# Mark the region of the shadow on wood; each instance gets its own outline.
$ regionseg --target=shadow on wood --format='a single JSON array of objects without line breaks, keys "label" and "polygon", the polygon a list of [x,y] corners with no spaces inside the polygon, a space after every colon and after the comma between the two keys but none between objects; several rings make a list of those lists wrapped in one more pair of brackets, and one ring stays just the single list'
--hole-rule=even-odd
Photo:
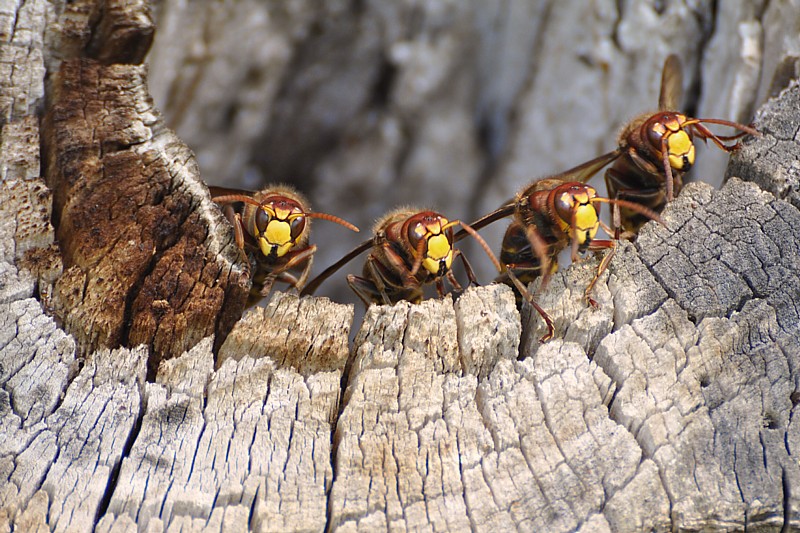
[{"label": "shadow on wood", "polygon": [[[669,229],[649,224],[634,244],[624,244],[597,287],[598,310],[581,301],[595,264],[591,259],[558,272],[541,300],[558,324],[555,341],[538,344],[539,317],[524,310],[522,322],[508,287],[494,285],[468,290],[460,299],[370,308],[350,347],[351,306],[281,294],[234,325],[239,296],[246,297],[246,274],[227,226],[200,183],[191,153],[163,124],[147,96],[143,67],[74,59],[59,60],[102,48],[92,39],[87,4],[74,3],[51,19],[70,25],[58,61],[49,53],[48,117],[41,127],[35,113],[45,85],[12,78],[0,138],[3,183],[0,189],[0,503],[0,530],[267,530],[400,529],[597,531],[800,528],[797,403],[800,344],[800,216],[795,195],[800,86],[794,84],[763,109],[756,122],[766,135],[750,141],[734,158],[727,182],[719,191],[701,183],[688,186],[663,214]],[[30,72],[45,72],[44,23],[50,5],[33,0],[19,10],[16,28],[38,28],[38,40],[11,45],[39,52],[21,56]],[[40,137],[44,137],[45,173],[53,186],[56,231],[50,225],[50,195],[40,179]]]}]

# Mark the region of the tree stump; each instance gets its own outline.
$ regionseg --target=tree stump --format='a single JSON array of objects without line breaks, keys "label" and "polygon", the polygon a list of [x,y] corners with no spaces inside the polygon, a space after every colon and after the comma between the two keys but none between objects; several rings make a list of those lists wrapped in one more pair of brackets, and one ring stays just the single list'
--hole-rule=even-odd
[{"label": "tree stump", "polygon": [[[800,206],[798,180],[800,85],[786,81],[795,73],[789,3],[668,5],[630,7],[599,4],[591,19],[605,47],[590,48],[585,28],[570,26],[570,3],[518,2],[502,7],[414,5],[330,4],[315,15],[311,3],[199,4],[184,36],[190,46],[206,27],[207,62],[157,42],[151,65],[163,95],[164,77],[175,76],[164,116],[152,105],[143,60],[154,34],[153,17],[175,31],[183,13],[176,3],[113,2],[30,2],[0,6],[1,57],[0,111],[0,531],[269,530],[370,530],[378,529],[594,531],[800,529],[797,405],[800,361]],[[251,82],[237,95],[256,107],[274,104],[272,125],[264,130],[229,106],[208,110],[250,140],[240,149],[213,145],[213,129],[198,131],[199,162],[230,149],[230,172],[240,172],[257,138],[269,141],[263,157],[323,193],[343,174],[356,189],[370,191],[364,203],[382,209],[380,182],[403,181],[402,189],[431,192],[434,177],[469,175],[450,206],[492,207],[538,168],[529,157],[538,150],[552,151],[552,164],[563,164],[555,147],[581,145],[570,157],[592,157],[598,137],[614,130],[600,106],[583,117],[589,128],[539,115],[559,108],[533,102],[571,94],[564,84],[548,87],[539,73],[560,72],[559,57],[588,69],[584,86],[620,94],[626,77],[637,80],[632,93],[653,103],[649,59],[675,44],[707,52],[708,72],[732,108],[746,114],[761,94],[775,94],[755,118],[763,137],[749,139],[731,161],[725,185],[690,184],[662,215],[668,227],[648,224],[634,243],[624,243],[594,291],[599,308],[587,307],[582,294],[598,264],[594,257],[561,269],[539,299],[556,321],[556,339],[541,345],[542,321],[525,306],[519,314],[509,287],[493,284],[418,305],[373,306],[356,322],[352,305],[279,293],[242,317],[249,268],[200,178],[199,163],[166,123],[199,120],[208,95],[220,98],[219,86],[204,85],[225,64]],[[281,29],[261,56],[220,60],[245,25]],[[508,81],[510,65],[494,65],[491,50],[502,50],[512,66],[532,47],[536,56]],[[474,39],[492,28],[515,44],[476,47]],[[477,93],[464,81],[478,70],[498,77]],[[368,80],[343,99],[348,105],[324,107],[354,79]],[[568,53],[557,50],[567,28],[584,36]],[[713,97],[695,85],[692,99],[705,109]],[[358,181],[376,167],[386,171],[367,183]],[[723,76],[719,57],[737,58]],[[674,35],[654,36],[651,29],[679,28]],[[516,123],[497,110],[520,110]],[[335,83],[337,68],[358,58]],[[322,137],[301,138],[323,123]],[[441,182],[442,195],[454,190],[454,182]],[[601,77],[632,66],[625,77]],[[215,27],[213,13],[231,14]],[[181,102],[182,86],[196,92]]]}]

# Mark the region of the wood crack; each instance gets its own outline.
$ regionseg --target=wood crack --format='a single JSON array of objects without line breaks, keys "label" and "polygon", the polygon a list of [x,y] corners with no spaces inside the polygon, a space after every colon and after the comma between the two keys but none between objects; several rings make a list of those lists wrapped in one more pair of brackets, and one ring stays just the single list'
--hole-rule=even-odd
[{"label": "wood crack", "polygon": [[[226,225],[204,190],[195,161],[148,100],[147,81],[136,61],[146,50],[152,21],[145,3],[44,5],[27,0],[20,9],[0,10],[0,32],[31,33],[30,53],[11,50],[0,105],[7,120],[0,131],[1,215],[0,314],[21,312],[20,320],[0,323],[0,480],[0,529],[128,530],[137,528],[214,529],[385,529],[593,531],[794,527],[800,470],[792,456],[800,434],[793,412],[798,353],[798,213],[797,88],[794,84],[758,116],[765,137],[748,140],[732,158],[729,182],[719,190],[690,185],[668,211],[670,229],[646,228],[635,245],[625,244],[597,288],[600,310],[587,309],[581,293],[597,265],[591,260],[560,271],[541,299],[557,320],[557,340],[540,347],[536,341],[537,317],[520,320],[507,287],[469,289],[457,300],[370,310],[351,346],[353,307],[278,293],[262,308],[241,315],[248,275]],[[369,218],[391,201],[422,191],[445,211],[459,213],[484,178],[487,205],[514,183],[608,143],[617,107],[638,108],[653,58],[670,49],[703,51],[703,86],[711,87],[716,62],[737,73],[719,85],[720,96],[753,81],[742,73],[742,50],[715,44],[741,21],[727,4],[620,10],[597,4],[589,33],[569,18],[567,4],[544,2],[534,61],[519,43],[531,38],[523,22],[541,13],[534,5],[470,6],[439,13],[434,6],[359,6],[358,20],[381,22],[379,35],[348,20],[343,32],[333,7],[323,25],[302,1],[288,10],[268,2],[240,18],[243,3],[224,6],[218,25],[203,6],[192,13],[169,1],[157,8],[180,42],[151,56],[154,81],[170,88],[167,115],[178,112],[208,175],[241,176],[254,138],[269,139],[268,152],[282,164],[264,175],[296,167],[332,213],[356,196]],[[492,110],[515,109],[502,160],[487,168],[477,130],[486,126],[481,106],[492,97]],[[757,15],[764,32],[758,75],[769,79],[767,51],[788,70],[793,63],[771,39],[797,39],[772,28],[791,18],[769,1]],[[38,209],[39,154],[51,185],[64,267],[42,255],[21,266],[20,255],[54,243],[49,208]],[[508,63],[486,70],[464,50],[477,51],[491,16],[510,18],[493,29],[509,51]],[[377,74],[386,60],[399,61],[375,118],[372,93],[341,91]],[[521,65],[531,86],[508,92],[470,84],[502,81]],[[245,30],[254,45],[225,56],[225,40]],[[36,293],[76,338],[78,345],[41,312]],[[40,152],[36,107],[46,93],[48,102]],[[790,203],[776,200],[732,177],[748,179]],[[602,78],[602,104],[581,93],[582,84],[596,92]],[[183,79],[195,85],[188,99],[176,99]],[[50,65],[47,93],[35,74]],[[97,349],[141,342],[151,349]],[[184,46],[199,42],[206,48],[199,57]],[[338,131],[347,138],[319,148]],[[674,32],[655,31],[668,17]],[[584,77],[565,80],[576,64]],[[704,110],[715,95],[697,95]],[[221,64],[230,75],[211,80]],[[154,383],[144,383],[148,358]],[[580,128],[561,117],[580,115]],[[557,36],[572,35],[566,48]]]}]

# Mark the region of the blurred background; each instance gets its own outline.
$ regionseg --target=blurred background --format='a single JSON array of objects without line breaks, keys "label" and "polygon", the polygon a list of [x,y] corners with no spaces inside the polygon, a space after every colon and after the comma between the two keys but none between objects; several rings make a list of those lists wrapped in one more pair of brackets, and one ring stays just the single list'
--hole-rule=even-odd
[{"label": "blurred background", "polygon": [[[149,56],[151,93],[169,124],[197,155],[203,178],[210,184],[257,190],[270,183],[290,183],[307,194],[314,210],[336,214],[363,228],[360,235],[323,221],[315,221],[312,241],[319,245],[313,276],[369,236],[374,220],[398,204],[435,209],[449,218],[470,221],[494,209],[533,179],[560,172],[615,148],[619,129],[638,114],[656,109],[662,64],[669,53],[678,53],[684,65],[684,111],[694,116],[720,118],[749,123],[757,106],[796,77],[800,63],[800,0],[749,1],[521,0],[227,0],[162,0],[153,2],[158,30]],[[720,186],[727,158],[723,151],[700,146],[693,177]],[[318,293],[342,302],[358,301],[344,283],[345,273],[361,273],[363,256],[322,286]],[[494,278],[489,261],[478,248],[461,244],[484,284]],[[480,232],[498,254],[506,222]],[[605,190],[601,173],[590,183]],[[731,130],[711,127],[724,135]]]}]

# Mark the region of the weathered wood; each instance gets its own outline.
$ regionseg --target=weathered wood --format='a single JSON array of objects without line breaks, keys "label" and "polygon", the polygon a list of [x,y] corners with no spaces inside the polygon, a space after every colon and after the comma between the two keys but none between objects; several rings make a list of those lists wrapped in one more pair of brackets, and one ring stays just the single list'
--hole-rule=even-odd
[{"label": "weathered wood", "polygon": [[[734,178],[719,192],[703,184],[691,185],[663,214],[669,229],[650,223],[634,245],[624,245],[594,294],[602,306],[592,310],[583,301],[583,289],[592,277],[597,262],[577,264],[557,275],[540,300],[556,319],[559,334],[580,344],[556,340],[541,347],[535,327],[521,353],[529,356],[502,379],[490,373],[479,393],[472,393],[478,409],[497,393],[490,388],[493,377],[507,384],[528,378],[527,393],[506,393],[496,400],[497,409],[509,409],[506,401],[529,397],[534,404],[513,411],[530,417],[488,429],[496,442],[502,432],[523,451],[513,459],[491,461],[490,444],[481,450],[481,483],[469,485],[466,450],[430,470],[447,480],[447,468],[458,473],[453,491],[462,503],[450,506],[448,518],[481,529],[504,527],[557,530],[601,527],[613,530],[679,528],[764,528],[800,525],[795,487],[800,477],[792,452],[797,445],[792,416],[796,394],[800,325],[797,309],[800,242],[790,230],[800,224],[800,213],[794,207]],[[363,528],[393,526],[405,529],[442,520],[409,494],[425,493],[430,456],[420,430],[408,420],[420,407],[393,387],[380,388],[405,376],[402,355],[410,351],[401,341],[408,330],[392,314],[379,323],[369,314],[356,341],[356,354],[382,354],[369,366],[355,364],[339,429],[337,478],[332,495],[337,503],[337,484],[352,470],[367,480],[355,485],[374,488],[379,497],[355,487],[352,515],[340,509],[340,521]],[[422,428],[432,432],[448,405],[431,414],[423,408]],[[526,453],[524,436],[550,443],[548,452]],[[427,391],[428,402],[449,389],[435,381]],[[369,434],[363,434],[363,403],[371,404]],[[483,515],[464,502],[494,503]],[[471,425],[460,417],[459,435],[469,434]],[[425,323],[445,314],[437,309],[421,321]],[[567,477],[553,478],[560,464],[568,471]],[[360,443],[353,461],[352,454],[348,439]],[[432,370],[413,372],[412,384]],[[384,373],[367,389],[372,373]],[[446,442],[447,425],[438,431]],[[529,492],[537,486],[544,496]]]},{"label": "weathered wood", "polygon": [[[0,291],[0,301],[7,303],[32,296],[39,281],[45,300],[60,269],[55,251],[41,253],[41,249],[49,247],[55,238],[50,224],[51,208],[50,194],[40,177],[40,142],[38,119],[35,114],[44,97],[45,53],[44,34],[49,5],[46,1],[34,1],[14,7],[6,3],[0,6],[0,180]],[[17,263],[26,262],[25,255],[29,252],[36,255],[28,260],[28,268],[20,273]]]},{"label": "weathered wood", "polygon": [[[154,29],[148,1],[89,1],[41,5],[31,25],[37,31],[27,40],[43,50],[38,63],[51,69],[46,120],[43,124],[44,171],[54,195],[54,217],[65,273],[51,290],[57,260],[40,252],[28,259],[27,266],[37,272],[45,303],[76,338],[83,354],[102,346],[146,344],[152,348],[151,372],[162,357],[176,356],[209,334],[216,334],[222,339],[242,312],[248,279],[247,267],[229,236],[215,229],[226,224],[207,196],[191,151],[167,129],[148,95],[145,68],[137,65],[149,51]],[[55,22],[47,30],[39,26],[46,16]],[[11,37],[28,35],[23,31],[10,31]]]},{"label": "weathered wood", "polygon": [[224,337],[241,314],[248,289],[248,267],[229,233],[216,231],[227,224],[198,177],[196,162],[187,147],[162,125],[157,111],[149,105],[144,67],[115,65],[106,67],[88,60],[63,61],[54,83],[45,127],[48,182],[54,191],[54,218],[66,273],[57,283],[53,300],[54,312],[87,352],[102,346],[148,344],[154,353],[153,367],[159,360],[180,354],[204,337],[215,333]]},{"label": "weathered wood", "polygon": [[[222,347],[222,353],[235,353],[235,358],[223,356],[220,368],[215,372],[210,338],[180,357],[161,364],[155,383],[146,385],[146,409],[139,434],[122,466],[106,515],[98,522],[98,531],[122,530],[135,524],[140,528],[199,530],[203,528],[243,530],[249,526],[256,530],[320,530],[325,525],[329,491],[333,477],[331,439],[338,413],[342,373],[348,355],[347,338],[353,308],[322,300],[302,299],[278,293],[266,309],[253,310],[245,316]],[[312,329],[295,328],[295,316]],[[249,335],[249,345],[239,341]],[[263,329],[252,331],[256,323]]]},{"label": "weathered wood", "polygon": [[50,17],[55,21],[47,35],[50,55],[48,69],[55,71],[62,60],[84,57],[95,59],[106,65],[118,63],[129,64],[140,64],[150,49],[155,28],[151,15],[150,1],[144,0],[108,0],[101,2],[93,0],[77,0],[69,2],[55,2]]},{"label": "weathered wood", "polygon": [[155,30],[151,14],[151,3],[146,0],[107,0],[101,3],[93,3],[100,8],[99,21],[93,19],[92,38],[85,55],[96,59],[105,64],[123,63],[128,64],[138,64],[142,63],[150,48]]},{"label": "weathered wood", "polygon": [[772,99],[761,108],[756,116],[755,121],[763,135],[757,138],[748,139],[740,150],[733,155],[726,173],[727,177],[741,177],[755,183],[764,189],[800,208],[800,145],[797,140],[800,127],[800,87],[795,80],[791,85],[784,90],[780,98]]},{"label": "weathered wood", "polygon": [[[641,451],[633,436],[608,417],[606,406],[614,393],[611,381],[578,345],[557,340],[544,346],[535,355],[517,363],[520,330],[513,297],[508,287],[497,285],[465,293],[455,312],[448,300],[415,306],[375,307],[368,314],[356,341],[356,354],[338,426],[336,476],[332,492],[332,526],[348,529],[396,528],[566,530],[612,524],[615,530],[636,524],[641,530],[669,522],[669,504],[653,461],[642,461]],[[485,380],[465,371],[458,359],[467,351],[484,364]],[[493,339],[505,337],[504,347],[499,348]],[[498,335],[496,327],[516,327]],[[640,502],[641,489],[646,489],[649,497]],[[459,345],[447,344],[447,340],[460,337]],[[463,336],[470,336],[469,346],[464,346]],[[496,320],[482,320],[490,312]]]},{"label": "weathered wood", "polygon": [[621,328],[602,342],[594,358],[620,386],[610,413],[636,436],[646,455],[658,463],[664,485],[670,495],[673,522],[688,527],[775,527],[785,522],[795,528],[800,522],[795,488],[799,480],[797,462],[791,458],[797,440],[791,424],[800,328],[796,305],[800,242],[788,229],[800,223],[800,214],[794,207],[734,178],[719,192],[702,185],[692,186],[664,213],[672,232],[651,225],[636,243],[643,261],[671,297],[656,312]]},{"label": "weathered wood", "polygon": [[[49,293],[49,288],[61,272],[58,252],[50,247],[54,238],[54,233],[49,221],[50,215],[50,193],[40,179],[25,179],[17,176],[0,184],[0,237],[3,241],[0,245],[0,301],[5,303],[32,296],[38,281],[42,286],[42,293]],[[7,165],[9,175],[18,174]],[[0,135],[4,137],[5,129]]]},{"label": "weathered wood", "polygon": [[[0,122],[4,127],[7,123],[33,116],[44,98],[45,54],[44,32],[51,6],[49,2],[42,0],[34,0],[21,5],[10,2],[3,2],[0,6]],[[11,145],[5,143],[5,150],[13,149]]]},{"label": "weathered wood", "polygon": [[[40,137],[38,112],[44,92],[44,63],[56,68],[61,58],[80,55],[85,47],[97,46],[107,61],[116,48],[129,55],[131,41],[119,36],[119,46],[105,47],[102,41],[123,34],[115,25],[94,19],[99,29],[95,40],[69,45],[73,37],[92,36],[86,15],[100,4],[73,3],[68,7],[34,0],[14,6],[0,5],[3,43],[0,52],[8,75],[3,76],[0,142],[0,244],[0,432],[0,531],[93,530],[97,518],[108,504],[121,458],[128,453],[143,406],[140,394],[150,353],[147,349],[91,351],[87,345],[79,346],[44,313],[35,295],[48,307],[53,303],[52,286],[61,271],[60,251],[52,246],[51,196],[40,177]],[[88,105],[80,111],[106,110],[112,118],[136,108],[144,120],[131,124],[97,117],[96,130],[72,128],[76,137],[93,132],[101,153],[121,149],[103,136],[110,128],[114,140],[132,140],[145,124],[155,128],[154,145],[142,147],[141,160],[151,169],[159,163],[158,147],[167,153],[171,148],[157,121],[157,114],[147,104],[146,81],[133,77],[138,93],[128,106],[121,105],[125,95],[105,93],[112,98],[105,108],[79,98],[71,103]],[[195,212],[213,210],[201,185],[178,179],[183,170],[172,165],[173,185],[186,189],[187,203],[196,205]],[[50,26],[50,44],[59,49],[55,56],[45,45],[45,23],[57,17],[58,23]],[[182,167],[192,159],[184,145],[177,145]],[[220,249],[226,245],[213,228],[208,239]],[[100,18],[107,21],[117,8],[107,2]],[[226,328],[224,319],[219,322],[220,332]],[[79,350],[87,355],[79,359],[76,355]],[[229,308],[236,314],[235,302]]]},{"label": "weathered wood", "polygon": [[[43,316],[40,306],[33,300],[23,300],[13,304],[21,331],[7,347],[11,354],[16,346],[37,346],[46,356],[32,357],[5,382],[1,393],[3,478],[1,528],[29,531],[39,528],[54,531],[91,530],[103,500],[107,498],[107,487],[131,437],[141,404],[140,388],[143,384],[147,359],[146,349],[99,350],[87,357],[80,372],[67,384],[67,374],[74,362],[75,342],[54,326],[51,318]],[[26,337],[35,339],[35,344],[27,341]]]},{"label": "weathered wood", "polygon": [[276,293],[264,309],[256,308],[249,312],[238,322],[221,347],[217,356],[217,365],[221,365],[227,358],[239,359],[247,355],[258,357],[268,356],[280,366],[290,368],[307,377],[313,373],[343,370],[349,354],[348,336],[353,319],[353,306],[337,304],[326,299],[306,298],[299,300],[295,295]]},{"label": "weathered wood", "polygon": [[[450,299],[424,302],[418,306],[402,303],[391,307],[371,306],[355,341],[355,352],[344,400],[345,405],[336,428],[336,477],[332,488],[330,526],[335,529],[408,529],[423,528],[464,530],[474,526],[484,526],[495,511],[488,489],[480,478],[481,459],[490,451],[491,436],[481,419],[476,401],[478,381],[475,370],[488,374],[495,366],[518,357],[519,319],[511,292],[507,287],[495,286],[487,290],[473,291],[459,307],[459,319]],[[506,328],[507,338],[498,345],[495,322],[481,317],[490,306],[492,316]],[[477,481],[485,491],[474,505],[469,500],[468,483]],[[458,322],[471,324],[461,335],[463,350],[459,347],[457,328]],[[461,358],[465,352],[471,354],[467,360]]]},{"label": "weathered wood", "polygon": [[[51,105],[66,105],[67,79],[107,88],[104,99],[85,100],[87,121],[61,124],[77,137],[92,134],[91,155],[111,178],[130,160],[142,190],[168,182],[204,217],[216,220],[187,150],[167,131],[148,99],[141,67],[117,65],[127,45],[101,46],[117,28],[139,28],[115,42],[135,42],[133,58],[146,47],[147,5],[131,1],[129,14],[103,22],[121,3],[30,1],[0,8],[1,57],[14,57],[14,68],[1,86],[0,192],[0,531],[244,530],[405,529],[597,531],[800,528],[796,422],[798,350],[798,210],[791,205],[733,177],[722,190],[690,185],[665,214],[669,229],[649,225],[635,244],[624,244],[594,293],[600,308],[587,307],[582,294],[598,263],[591,259],[560,271],[540,299],[557,322],[557,339],[540,346],[541,320],[526,310],[521,324],[507,287],[470,288],[460,299],[371,308],[355,340],[347,372],[347,332],[353,309],[332,302],[277,295],[265,310],[252,310],[233,330],[215,363],[208,327],[188,338],[159,317],[164,304],[137,300],[148,345],[172,344],[178,357],[162,361],[152,383],[143,382],[151,348],[90,351],[41,311],[61,265],[53,253],[49,198],[40,181],[38,110],[43,98],[44,64],[52,76]],[[177,76],[169,113],[179,112],[217,148],[239,166],[263,133],[277,168],[300,169],[323,201],[381,211],[384,199],[396,201],[405,193],[450,203],[456,216],[471,203],[492,205],[520,182],[606,150],[615,108],[651,107],[660,59],[667,49],[704,50],[703,85],[690,92],[703,114],[715,97],[737,114],[753,104],[753,92],[784,85],[770,73],[792,71],[793,22],[789,2],[737,3],[597,4],[591,32],[567,16],[576,4],[522,1],[488,6],[400,2],[383,12],[378,4],[329,4],[317,12],[312,3],[196,4],[186,32],[168,31],[192,51],[179,69],[162,57],[158,76]],[[729,175],[754,181],[797,204],[788,185],[795,174],[797,94],[789,92],[758,116],[766,136],[746,143]],[[54,150],[52,121],[44,123],[48,172],[69,171],[78,151]],[[109,205],[79,195],[56,190],[56,210],[129,205],[122,196]],[[187,240],[181,252],[209,239],[232,249],[229,228],[221,219]],[[153,270],[153,288],[197,264],[189,261]],[[268,28],[272,45],[259,55],[261,34],[251,33],[242,52],[242,24]],[[185,12],[166,2],[156,6],[177,25]],[[68,251],[62,286],[80,279]],[[108,66],[73,60],[106,51]],[[582,86],[609,100],[607,105],[578,96]],[[323,118],[322,138],[292,139],[291,131],[312,135]],[[241,149],[232,148],[238,128],[249,132]],[[586,69],[583,82],[564,82],[569,72]],[[109,90],[125,79],[132,97]],[[223,122],[206,128],[202,108]],[[98,180],[98,168],[84,169],[79,179]],[[240,92],[223,87],[227,80],[247,86]],[[723,65],[728,81],[710,82]],[[269,108],[269,121],[247,112]],[[121,238],[131,225],[106,229]],[[293,161],[291,153],[304,153],[315,161]],[[229,13],[217,27],[211,13]],[[212,92],[220,105],[200,104]],[[211,285],[217,270],[200,277]],[[219,76],[217,67],[241,75]],[[489,80],[487,88],[464,80]]]}]

